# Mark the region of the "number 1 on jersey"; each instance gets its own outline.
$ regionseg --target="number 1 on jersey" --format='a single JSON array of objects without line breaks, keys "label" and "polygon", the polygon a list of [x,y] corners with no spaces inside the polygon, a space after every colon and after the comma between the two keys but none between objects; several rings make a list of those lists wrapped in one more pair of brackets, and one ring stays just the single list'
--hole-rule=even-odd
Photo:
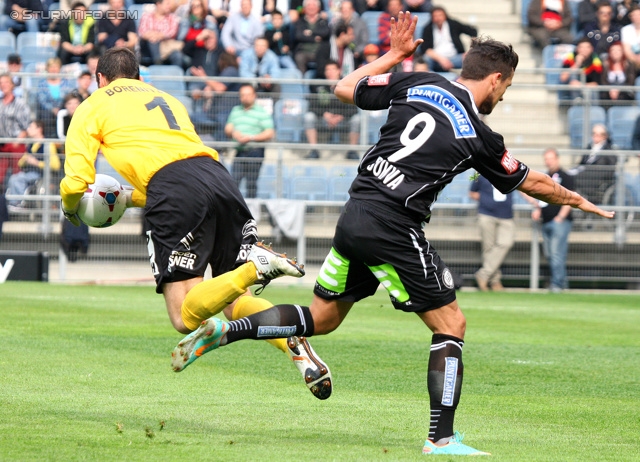
[{"label": "number 1 on jersey", "polygon": [[145,105],[146,109],[150,111],[158,107],[160,108],[168,124],[170,129],[175,130],[180,130],[180,127],[177,123],[176,119],[167,102],[163,97],[154,97],[154,99],[150,102]]}]

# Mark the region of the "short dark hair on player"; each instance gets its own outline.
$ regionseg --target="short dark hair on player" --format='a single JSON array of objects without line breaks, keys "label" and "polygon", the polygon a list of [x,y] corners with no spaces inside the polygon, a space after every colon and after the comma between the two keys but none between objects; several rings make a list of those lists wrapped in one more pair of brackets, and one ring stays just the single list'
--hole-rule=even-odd
[{"label": "short dark hair on player", "polygon": [[139,80],[140,76],[138,61],[135,54],[130,50],[126,48],[110,48],[99,59],[96,70],[96,74],[101,74],[106,78],[108,82],[112,82],[118,78],[126,78]]},{"label": "short dark hair on player", "polygon": [[519,58],[512,46],[487,37],[477,37],[472,40],[469,50],[466,54],[463,63],[461,74],[461,78],[472,80],[482,80],[492,73],[498,72],[502,74],[502,81],[512,76],[518,64]]}]

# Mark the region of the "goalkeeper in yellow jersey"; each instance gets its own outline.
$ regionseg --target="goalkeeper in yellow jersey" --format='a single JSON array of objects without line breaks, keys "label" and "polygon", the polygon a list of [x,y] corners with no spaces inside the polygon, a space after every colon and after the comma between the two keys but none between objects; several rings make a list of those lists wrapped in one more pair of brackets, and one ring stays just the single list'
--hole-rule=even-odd
[{"label": "goalkeeper in yellow jersey", "polygon": [[[96,72],[99,88],[77,108],[69,128],[65,145],[65,175],[60,184],[63,213],[71,223],[78,225],[77,206],[88,185],[94,182],[96,156],[100,149],[108,162],[135,188],[127,191],[127,207],[144,207],[150,263],[157,284],[156,291],[163,294],[171,323],[178,332],[186,334],[196,330],[202,322],[223,310],[228,319],[235,320],[272,307],[270,302],[252,296],[249,287],[254,284],[267,285],[272,279],[285,275],[301,277],[305,274],[302,266],[258,242],[256,224],[234,180],[220,162],[216,151],[204,145],[196,133],[184,106],[170,95],[140,81],[138,62],[134,53],[124,48],[112,48],[100,58]],[[327,399],[332,391],[331,375],[327,366],[315,353],[304,337],[268,341],[290,356],[302,374],[308,387],[318,399]],[[213,346],[203,345],[189,356],[173,362],[175,371],[181,371]],[[215,277],[204,282],[203,277],[209,264]]]}]

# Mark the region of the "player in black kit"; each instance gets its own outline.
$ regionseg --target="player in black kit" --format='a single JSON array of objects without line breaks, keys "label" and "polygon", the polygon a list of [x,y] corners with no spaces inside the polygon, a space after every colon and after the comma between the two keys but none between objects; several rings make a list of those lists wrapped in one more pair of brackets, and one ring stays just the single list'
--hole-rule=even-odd
[{"label": "player in black kit", "polygon": [[423,449],[424,454],[476,455],[487,454],[462,444],[460,435],[453,430],[454,414],[460,398],[463,372],[462,351],[466,320],[457,303],[452,275],[424,235],[421,227],[430,219],[430,208],[443,188],[459,173],[473,167],[505,194],[517,189],[549,203],[566,204],[610,219],[614,213],[603,211],[576,193],[562,187],[545,174],[533,171],[513,157],[504,145],[502,136],[494,132],[480,120],[479,114],[490,114],[510,85],[519,59],[511,46],[491,39],[475,39],[465,57],[460,79],[454,83],[434,73],[385,73],[414,53],[421,42],[412,40],[417,20],[401,12],[397,21],[392,22],[392,46],[388,53],[343,78],[334,91],[342,101],[367,110],[389,109],[388,120],[381,129],[379,140],[362,159],[358,174],[350,190],[350,198],[338,222],[331,249],[316,280],[311,307],[284,304],[227,324],[213,317],[176,347],[176,356],[188,354],[196,338],[203,342],[225,345],[238,340],[327,334],[339,326],[355,302],[374,294],[380,283],[385,287],[395,308],[407,312],[415,312],[433,333],[428,368],[428,388],[431,410],[429,434]]}]

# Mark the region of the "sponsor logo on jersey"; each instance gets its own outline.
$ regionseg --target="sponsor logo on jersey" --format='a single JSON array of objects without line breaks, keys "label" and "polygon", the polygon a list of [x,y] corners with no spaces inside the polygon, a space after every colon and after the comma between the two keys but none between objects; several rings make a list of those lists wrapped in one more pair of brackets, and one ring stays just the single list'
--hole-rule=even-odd
[{"label": "sponsor logo on jersey", "polygon": [[444,385],[441,404],[445,406],[454,406],[454,396],[457,377],[458,359],[454,357],[445,357]]},{"label": "sponsor logo on jersey", "polygon": [[424,85],[407,89],[407,101],[416,101],[425,103],[439,110],[449,118],[456,138],[467,138],[476,137],[476,133],[471,121],[466,110],[459,100],[452,94],[440,87],[429,85]]},{"label": "sponsor logo on jersey", "polygon": [[518,160],[514,158],[508,150],[505,150],[501,160],[501,164],[505,170],[508,174],[512,174],[516,172],[520,166],[520,164]]},{"label": "sponsor logo on jersey", "polygon": [[393,190],[394,190],[404,181],[405,175],[396,167],[386,159],[378,157],[374,164],[367,165],[367,170],[373,173],[378,179],[382,180],[383,184]]},{"label": "sponsor logo on jersey", "polygon": [[451,272],[448,268],[445,268],[442,274],[443,283],[447,288],[452,289],[454,288],[454,283],[453,276]]},{"label": "sponsor logo on jersey", "polygon": [[377,75],[369,77],[368,82],[368,86],[385,86],[389,84],[391,73],[387,73],[385,74]]},{"label": "sponsor logo on jersey", "polygon": [[197,259],[197,255],[190,252],[173,251],[169,257],[169,266],[170,270],[173,268],[178,267],[190,270],[193,270],[195,261]]},{"label": "sponsor logo on jersey", "polygon": [[289,337],[295,335],[296,330],[296,326],[259,326],[257,332],[257,337],[283,337],[281,338]]}]

